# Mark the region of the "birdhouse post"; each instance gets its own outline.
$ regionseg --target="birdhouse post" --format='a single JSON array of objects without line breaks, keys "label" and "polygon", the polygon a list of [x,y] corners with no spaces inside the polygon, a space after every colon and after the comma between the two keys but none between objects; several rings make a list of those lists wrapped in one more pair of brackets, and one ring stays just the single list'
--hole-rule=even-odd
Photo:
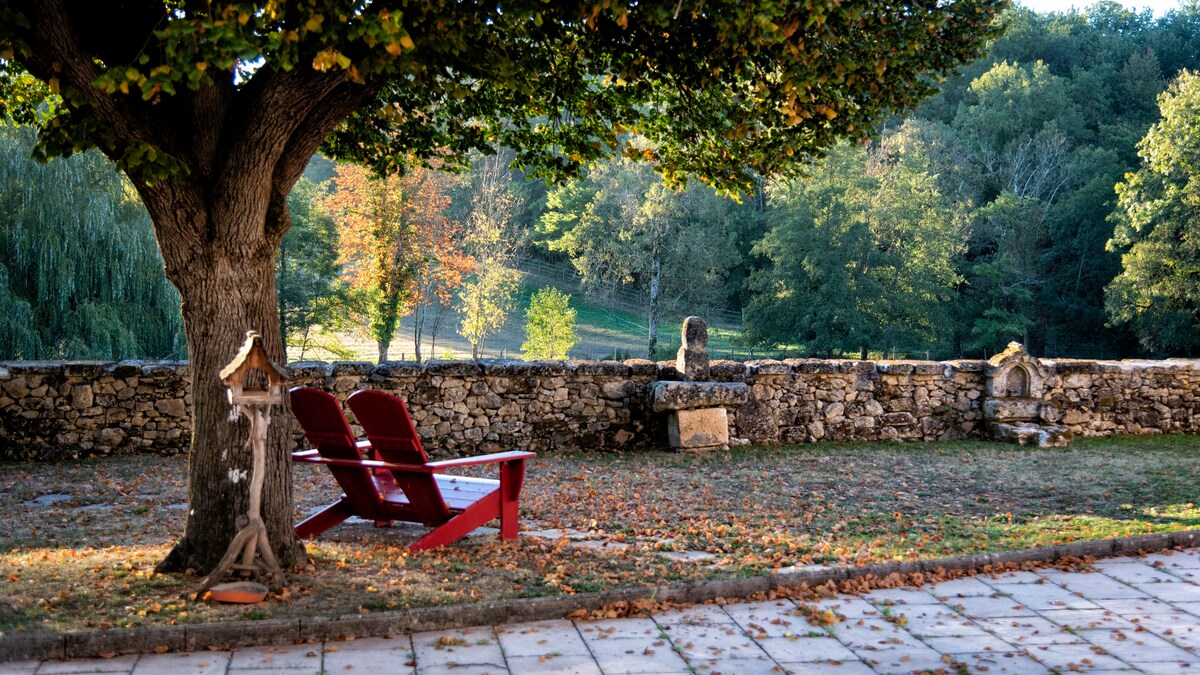
[{"label": "birdhouse post", "polygon": [[261,335],[254,331],[249,331],[245,342],[236,356],[219,374],[227,389],[230,403],[250,421],[250,432],[247,444],[253,454],[248,513],[238,517],[239,530],[219,564],[197,587],[196,592],[201,596],[232,570],[237,569],[244,575],[259,573],[266,576],[272,589],[279,590],[288,584],[273,552],[261,514],[262,490],[266,466],[266,443],[272,408],[283,401],[283,387],[287,380],[286,371],[268,358]]}]

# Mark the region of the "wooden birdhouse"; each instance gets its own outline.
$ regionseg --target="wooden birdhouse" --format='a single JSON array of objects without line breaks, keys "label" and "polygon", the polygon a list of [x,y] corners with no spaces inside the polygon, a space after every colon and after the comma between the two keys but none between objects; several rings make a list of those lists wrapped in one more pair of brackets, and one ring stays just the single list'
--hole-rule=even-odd
[{"label": "wooden birdhouse", "polygon": [[[248,331],[246,341],[236,356],[219,374],[224,384],[228,389],[230,402],[235,405],[252,405],[271,406],[282,402],[282,389],[288,378],[285,370],[270,360],[263,345],[263,340],[260,334],[255,331]],[[257,372],[262,375],[252,375]]]},{"label": "wooden birdhouse", "polygon": [[[261,517],[261,499],[266,466],[267,438],[272,406],[282,403],[282,387],[288,378],[284,370],[268,358],[261,335],[255,331],[247,331],[245,343],[235,357],[218,375],[227,388],[230,401],[251,423],[246,445],[253,453],[249,492],[249,507],[246,514],[240,517],[238,531],[218,566],[194,588],[195,597],[203,598],[209,590],[222,591],[225,595],[213,595],[214,599],[224,598],[230,601],[248,601],[239,584],[219,588],[217,583],[233,569],[244,575],[264,573],[276,591],[287,586],[286,579],[270,545],[266,527]],[[265,590],[252,596],[256,600],[262,600]],[[241,563],[235,563],[235,557],[241,557]]]}]

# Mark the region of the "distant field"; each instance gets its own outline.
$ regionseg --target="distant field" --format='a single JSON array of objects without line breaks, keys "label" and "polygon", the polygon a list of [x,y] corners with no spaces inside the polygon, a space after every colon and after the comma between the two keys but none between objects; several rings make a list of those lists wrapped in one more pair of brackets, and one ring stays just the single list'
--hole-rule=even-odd
[{"label": "distant field", "polygon": [[[648,333],[646,311],[635,306],[636,294],[623,288],[619,300],[588,298],[570,277],[568,271],[543,264],[521,264],[522,283],[515,308],[502,330],[488,339],[483,351],[485,357],[519,357],[524,339],[525,314],[532,294],[542,287],[553,286],[571,295],[571,305],[577,312],[576,333],[579,341],[569,354],[571,359],[643,358],[647,357]],[[737,345],[741,327],[731,322],[720,322],[705,316],[710,325],[709,353],[711,357],[741,360],[781,355],[773,351],[765,354]],[[440,359],[462,359],[471,357],[470,344],[458,334],[458,317],[452,312],[438,333],[433,357]],[[676,312],[666,315],[660,328],[657,360],[672,359],[679,346],[682,319],[688,314]],[[389,358],[393,360],[413,359],[414,353],[411,317],[405,317],[389,351]],[[343,343],[353,351],[355,360],[376,361],[378,353],[373,341],[362,335],[347,334],[339,336]],[[289,353],[289,360],[297,360],[299,356],[293,348]],[[304,358],[329,358],[326,356],[309,354]],[[429,348],[427,340],[423,348],[428,352]]]}]

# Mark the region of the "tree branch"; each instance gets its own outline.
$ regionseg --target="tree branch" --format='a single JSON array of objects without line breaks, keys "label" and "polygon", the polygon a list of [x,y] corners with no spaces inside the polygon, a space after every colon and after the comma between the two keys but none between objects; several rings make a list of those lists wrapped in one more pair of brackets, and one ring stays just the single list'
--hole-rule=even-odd
[{"label": "tree branch", "polygon": [[[31,55],[21,62],[31,74],[45,81],[56,78],[84,99],[87,112],[113,129],[117,138],[123,141],[141,141],[159,148],[177,158],[184,159],[177,137],[152,107],[133,97],[112,96],[96,88],[93,83],[102,72],[77,29],[89,14],[80,10],[87,3],[77,3],[68,8],[64,0],[34,0],[26,5],[23,12],[30,20],[30,26],[23,36],[31,48]],[[122,148],[101,148],[111,155],[121,152]],[[73,104],[71,108],[82,108]]]}]

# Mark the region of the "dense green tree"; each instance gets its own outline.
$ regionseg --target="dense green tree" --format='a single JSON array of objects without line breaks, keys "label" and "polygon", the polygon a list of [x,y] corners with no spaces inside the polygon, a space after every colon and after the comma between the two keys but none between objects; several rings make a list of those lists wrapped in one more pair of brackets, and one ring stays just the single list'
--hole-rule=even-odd
[{"label": "dense green tree", "polygon": [[1109,246],[1122,251],[1122,271],[1107,288],[1108,308],[1115,322],[1130,324],[1145,348],[1157,352],[1193,354],[1200,345],[1200,76],[1186,70],[1159,99],[1161,117],[1139,145],[1142,167],[1117,186],[1120,209],[1113,214],[1117,226]]},{"label": "dense green tree", "polygon": [[1120,256],[1104,247],[1113,231],[1107,218],[1117,204],[1112,186],[1137,166],[1137,143],[1157,116],[1155,97],[1179,68],[1200,66],[1200,4],[1189,0],[1162,18],[1129,10],[1109,1],[1062,13],[1038,13],[1016,6],[1006,13],[1007,30],[993,45],[987,58],[969,66],[918,112],[915,120],[928,147],[944,194],[961,202],[971,215],[971,238],[956,263],[964,279],[954,306],[957,353],[983,357],[1012,339],[1028,340],[1031,350],[1053,356],[1126,356],[1137,350],[1127,325],[1107,326],[1102,289],[1120,270]]},{"label": "dense green tree", "polygon": [[[96,146],[126,169],[151,215],[168,276],[180,291],[194,381],[188,518],[184,535],[160,570],[211,569],[234,533],[233,513],[243,513],[249,490],[231,468],[248,469],[244,424],[235,420],[216,374],[236,351],[246,329],[258,329],[274,358],[283,358],[275,284],[275,253],[290,224],[285,199],[318,146],[387,174],[436,157],[451,165],[498,142],[516,149],[518,162],[540,175],[574,174],[585,163],[627,149],[622,132],[633,128],[655,144],[643,157],[671,180],[690,175],[725,187],[746,188],[753,172],[777,173],[846,135],[860,135],[881,117],[910,107],[934,90],[934,78],[978,54],[1004,0],[891,2],[821,0],[803,4],[771,0],[714,2],[688,8],[675,1],[546,3],[541,0],[435,3],[255,2],[205,3],[132,0],[119,5],[48,0],[3,0],[0,7],[0,112],[33,122],[28,99],[10,95],[24,69],[61,95],[61,113],[41,123],[39,153],[53,154]],[[285,425],[274,425],[265,488],[264,520],[282,562],[296,558]]]},{"label": "dense green tree", "polygon": [[742,262],[737,251],[738,213],[753,208],[723,197],[707,186],[694,184],[679,190],[663,184],[648,167],[622,157],[596,166],[584,180],[569,182],[550,191],[538,231],[538,240],[550,250],[566,252],[589,292],[598,294],[609,288],[632,287],[641,293],[645,303],[648,329],[648,358],[656,357],[659,328],[664,312],[673,309],[696,315],[724,305],[732,269]]},{"label": "dense green tree", "polygon": [[805,179],[772,182],[769,188],[771,229],[758,248],[771,263],[753,281],[756,292],[746,313],[747,331],[754,341],[777,344],[802,343],[810,353],[830,355],[846,352],[891,351],[936,350],[948,341],[948,302],[959,279],[951,261],[962,242],[953,206],[940,194],[921,145],[905,134],[895,134],[871,149],[841,145]]},{"label": "dense green tree", "polygon": [[89,152],[43,165],[29,158],[36,137],[32,128],[0,124],[0,359],[104,359],[181,357],[184,348],[177,294],[164,277],[150,221],[129,183],[99,152]]},{"label": "dense green tree", "polygon": [[533,293],[526,314],[525,334],[527,338],[521,347],[525,360],[567,360],[569,351],[576,343],[575,325],[576,319],[576,310],[570,307],[570,296],[552,287],[547,287]]},{"label": "dense green tree", "polygon": [[289,357],[302,360],[314,354],[344,359],[352,358],[353,354],[337,337],[337,333],[348,326],[352,310],[352,302],[347,285],[340,277],[338,224],[322,203],[327,194],[326,187],[303,177],[288,196],[288,205],[293,224],[282,240],[277,259],[277,282],[281,332],[285,339]]}]

